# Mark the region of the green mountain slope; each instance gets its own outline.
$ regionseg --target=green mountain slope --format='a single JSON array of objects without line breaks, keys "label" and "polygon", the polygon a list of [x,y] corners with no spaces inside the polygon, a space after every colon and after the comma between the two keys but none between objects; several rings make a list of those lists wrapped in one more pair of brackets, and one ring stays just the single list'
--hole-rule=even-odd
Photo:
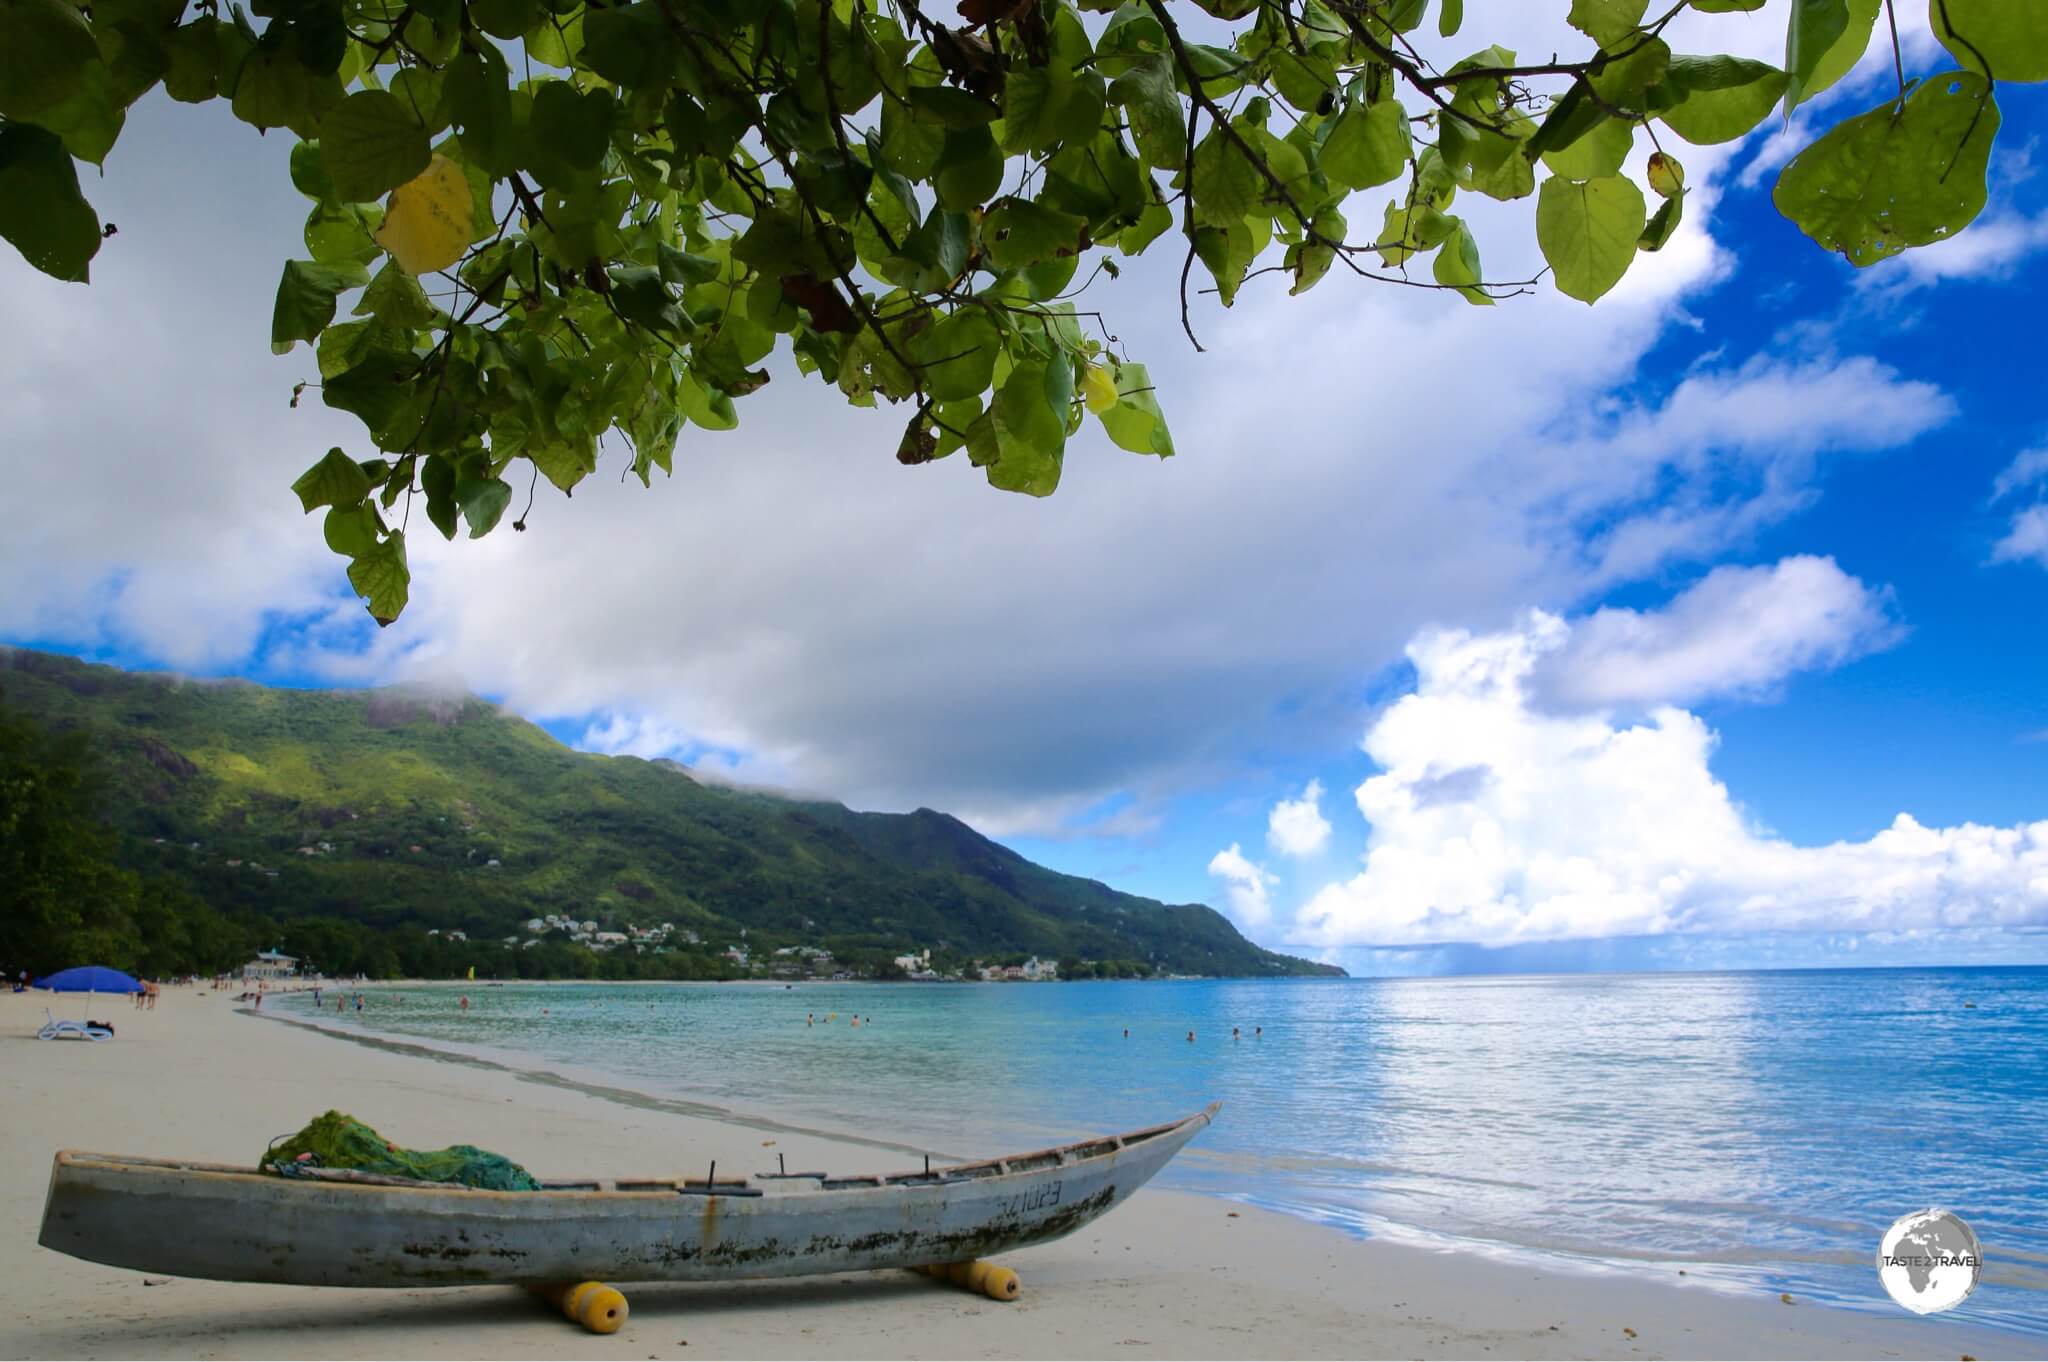
[{"label": "green mountain slope", "polygon": [[1129,961],[1174,973],[1257,976],[1335,972],[1254,946],[1208,906],[1162,904],[1038,866],[943,813],[880,814],[699,782],[674,763],[574,753],[537,727],[478,699],[411,690],[303,691],[128,672],[43,652],[0,650],[0,702],[53,730],[85,732],[108,767],[108,811],[133,867],[175,878],[215,907],[248,923],[340,922],[376,932],[460,929],[481,942],[515,934],[525,919],[559,913],[611,927],[666,922],[701,935],[707,951],[741,939],[756,950],[800,942],[832,945],[840,958],[926,946],[953,960],[1021,955]]}]

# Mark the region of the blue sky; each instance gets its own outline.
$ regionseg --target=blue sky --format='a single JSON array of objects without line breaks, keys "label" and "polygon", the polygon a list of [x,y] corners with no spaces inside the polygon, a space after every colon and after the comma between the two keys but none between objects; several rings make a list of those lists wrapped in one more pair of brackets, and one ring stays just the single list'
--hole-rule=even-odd
[{"label": "blue sky", "polygon": [[[575,746],[684,758],[717,774],[887,808],[946,807],[1039,861],[1167,900],[1216,903],[1261,942],[1375,971],[2048,960],[2048,594],[2048,550],[2026,557],[2018,526],[2048,483],[1993,490],[2023,452],[2047,443],[2029,303],[2048,280],[2048,99],[2005,85],[1990,208],[1959,241],[1861,273],[1810,244],[1771,206],[1771,127],[1725,156],[1687,148],[1695,212],[1680,240],[1592,312],[1551,296],[1509,301],[1487,318],[1337,280],[1294,302],[1271,293],[1195,315],[1209,355],[1189,354],[1160,262],[1140,262],[1101,304],[1158,377],[1182,455],[1162,465],[1087,447],[1048,503],[996,496],[966,468],[896,469],[883,417],[850,414],[785,368],[724,445],[686,443],[675,481],[648,493],[612,485],[537,506],[532,533],[422,551],[408,617],[380,635],[280,492],[318,449],[360,433],[277,399],[309,361],[264,353],[270,275],[244,283],[246,258],[283,258],[303,211],[276,165],[289,147],[182,108],[134,122],[95,196],[124,229],[84,303],[0,261],[28,321],[0,361],[0,416],[22,435],[0,457],[44,512],[0,562],[13,587],[0,638],[114,662],[304,686],[430,681],[498,697]],[[1316,783],[1323,834],[1270,834],[1274,808]],[[1481,247],[1511,275],[1519,231],[1502,209]],[[193,138],[238,154],[170,173],[160,162]],[[1882,98],[1870,75],[1844,83],[1832,113]],[[172,251],[191,252],[193,281],[162,270]],[[204,478],[136,468],[192,460]],[[1926,834],[1880,837],[1903,812]]]}]

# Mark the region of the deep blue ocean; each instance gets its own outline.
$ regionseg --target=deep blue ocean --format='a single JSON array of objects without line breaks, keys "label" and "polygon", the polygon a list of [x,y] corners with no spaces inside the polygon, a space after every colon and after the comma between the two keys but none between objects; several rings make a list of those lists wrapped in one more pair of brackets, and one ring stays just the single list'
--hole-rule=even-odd
[{"label": "deep blue ocean", "polygon": [[1327,1221],[1356,1233],[1606,1270],[1688,1275],[1890,1312],[1873,1264],[1880,1233],[1901,1214],[1942,1205],[1970,1222],[1985,1247],[1985,1281],[1957,1315],[2048,1335],[2048,968],[1126,983],[468,986],[466,1015],[451,990],[366,989],[368,1009],[323,1019],[579,1079],[967,1158],[1171,1120],[1221,1099],[1223,1115],[1166,1173],[1167,1183]]}]

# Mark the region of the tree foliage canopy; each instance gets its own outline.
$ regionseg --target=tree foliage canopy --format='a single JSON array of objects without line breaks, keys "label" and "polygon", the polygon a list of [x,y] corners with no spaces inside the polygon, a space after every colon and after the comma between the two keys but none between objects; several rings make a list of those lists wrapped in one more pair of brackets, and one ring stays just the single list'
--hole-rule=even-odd
[{"label": "tree foliage canopy", "polygon": [[[359,417],[375,452],[330,450],[293,485],[376,619],[388,624],[408,601],[405,529],[414,497],[443,536],[488,534],[543,476],[566,494],[595,470],[600,438],[622,436],[642,483],[671,464],[685,426],[729,430],[777,346],[855,405],[907,404],[898,460],[915,465],[963,451],[997,489],[1046,496],[1058,486],[1066,443],[1091,415],[1119,448],[1164,457],[1174,448],[1147,372],[1074,297],[1162,238],[1181,256],[1181,319],[1194,341],[1188,294],[1210,286],[1226,307],[1255,274],[1284,274],[1299,294],[1333,271],[1448,292],[1481,307],[1539,282],[1489,279],[1459,195],[1532,201],[1537,241],[1558,290],[1592,303],[1675,232],[1686,198],[1681,146],[1726,143],[1815,97],[1850,71],[1874,39],[1898,45],[1890,0],[1790,0],[1783,64],[1674,51],[1664,35],[1687,9],[1740,22],[1766,0],[1568,0],[1582,50],[1529,63],[1492,44],[1441,70],[1416,48],[1418,29],[1452,40],[1464,25],[1464,0],[960,0],[955,14],[926,14],[915,0],[250,0],[0,0],[0,232],[40,271],[84,282],[105,230],[79,188],[75,161],[103,164],[134,101],[160,84],[178,102],[225,100],[244,123],[297,135],[290,178],[310,202],[302,257],[284,264],[271,325],[274,350],[310,345],[321,402]],[[1826,130],[1781,173],[1775,202],[1810,238],[1861,266],[1953,234],[1982,210],[1999,81],[2048,80],[2048,7],[2018,0],[1929,0],[1931,24],[1955,67],[1898,83],[1882,104]]]}]

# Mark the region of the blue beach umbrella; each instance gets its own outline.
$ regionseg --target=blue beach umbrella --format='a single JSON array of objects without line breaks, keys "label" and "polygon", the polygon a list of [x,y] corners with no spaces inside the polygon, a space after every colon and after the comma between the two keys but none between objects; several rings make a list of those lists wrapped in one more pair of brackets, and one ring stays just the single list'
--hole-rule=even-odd
[{"label": "blue beach umbrella", "polygon": [[70,968],[56,972],[35,982],[34,987],[59,992],[130,994],[142,992],[144,987],[134,978],[110,967],[91,965]]}]

